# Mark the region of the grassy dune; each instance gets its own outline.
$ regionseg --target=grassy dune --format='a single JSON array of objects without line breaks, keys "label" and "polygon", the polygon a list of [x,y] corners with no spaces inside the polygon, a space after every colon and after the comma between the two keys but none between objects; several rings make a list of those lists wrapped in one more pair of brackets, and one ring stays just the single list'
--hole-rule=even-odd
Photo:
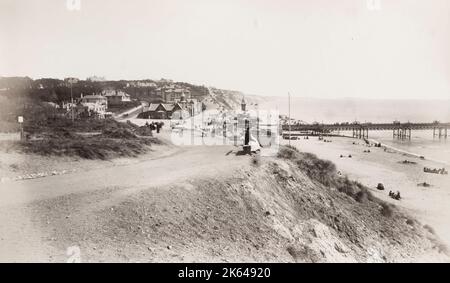
[{"label": "grassy dune", "polygon": [[32,153],[47,156],[67,156],[78,157],[86,159],[98,159],[105,160],[117,157],[134,157],[140,154],[147,152],[152,144],[158,144],[161,142],[152,136],[146,127],[139,127],[130,123],[121,123],[111,119],[105,120],[76,120],[73,124],[70,119],[50,119],[45,123],[40,123],[27,125],[25,129],[27,136],[27,141],[8,143],[2,143],[6,150],[13,150],[26,153]]}]

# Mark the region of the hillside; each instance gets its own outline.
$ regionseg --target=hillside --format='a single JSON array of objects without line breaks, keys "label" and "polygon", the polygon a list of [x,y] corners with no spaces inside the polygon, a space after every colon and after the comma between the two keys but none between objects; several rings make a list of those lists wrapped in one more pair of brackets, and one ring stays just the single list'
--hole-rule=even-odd
[{"label": "hillside", "polygon": [[264,98],[259,96],[253,95],[247,95],[239,91],[228,90],[213,88],[209,88],[209,95],[203,98],[203,102],[206,106],[207,109],[232,110],[237,110],[241,108],[242,99],[244,98],[246,102],[247,109],[256,109],[264,100]]},{"label": "hillside", "polygon": [[[223,262],[234,261],[259,262],[374,262],[448,261],[446,250],[433,233],[432,229],[419,223],[398,209],[387,205],[375,198],[362,185],[338,176],[332,163],[318,159],[314,156],[288,148],[283,148],[278,158],[258,159],[245,156],[238,157],[212,147],[207,150],[187,149],[184,154],[157,161],[158,172],[151,185],[140,179],[129,189],[120,184],[106,189],[67,195],[36,202],[29,208],[35,212],[33,222],[42,224],[44,237],[55,240],[46,243],[53,249],[61,251],[61,256],[52,257],[51,261],[64,261],[63,251],[70,245],[80,245],[83,261],[103,261],[202,262],[206,261]],[[136,169],[121,167],[123,174],[140,174]],[[160,174],[170,163],[175,168],[168,174]],[[190,168],[176,169],[186,163],[181,160],[189,160]],[[142,164],[140,171],[148,165]]]}]

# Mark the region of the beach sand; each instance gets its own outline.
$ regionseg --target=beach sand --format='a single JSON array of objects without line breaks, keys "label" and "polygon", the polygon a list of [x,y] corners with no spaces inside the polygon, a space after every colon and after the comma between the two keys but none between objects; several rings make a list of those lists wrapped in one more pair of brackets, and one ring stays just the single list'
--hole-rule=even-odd
[{"label": "beach sand", "polygon": [[[356,180],[369,187],[375,196],[404,209],[423,224],[431,227],[446,246],[450,248],[450,175],[443,175],[424,173],[423,167],[442,168],[442,164],[427,160],[423,160],[416,156],[410,155],[390,149],[380,148],[366,145],[364,140],[341,137],[324,137],[331,142],[319,141],[318,137],[310,137],[306,140],[299,136],[299,140],[292,140],[291,144],[297,146],[301,151],[314,153],[320,158],[329,160],[335,163],[338,171],[352,179]],[[401,192],[402,199],[398,201],[388,197],[389,190]],[[385,188],[384,192],[376,189],[377,183],[382,183]],[[417,185],[424,182],[431,184],[430,188]],[[404,159],[418,163],[416,164],[403,164]],[[289,140],[283,140],[282,144],[287,144]],[[364,152],[370,150],[370,153]]]}]

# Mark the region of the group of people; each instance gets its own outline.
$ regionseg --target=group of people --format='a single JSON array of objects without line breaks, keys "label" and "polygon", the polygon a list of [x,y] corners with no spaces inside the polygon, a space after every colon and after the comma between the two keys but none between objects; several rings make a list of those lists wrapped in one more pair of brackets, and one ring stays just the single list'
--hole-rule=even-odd
[{"label": "group of people", "polygon": [[390,190],[389,195],[390,197],[396,200],[400,200],[401,198],[400,192],[398,191],[395,193],[391,191]]},{"label": "group of people", "polygon": [[150,128],[151,131],[155,131],[156,129],[157,133],[160,133],[160,131],[164,124],[163,122],[151,122],[150,125],[147,121],[145,125],[145,126],[149,128]]},{"label": "group of people", "polygon": [[436,168],[431,169],[433,168],[424,167],[424,172],[429,173],[439,174],[443,175],[447,175],[448,173],[449,172],[444,169],[446,168],[434,169]]},{"label": "group of people", "polygon": [[[348,158],[352,158],[352,155],[350,154],[349,153]],[[344,154],[343,156],[341,153],[340,158],[344,158]]]}]

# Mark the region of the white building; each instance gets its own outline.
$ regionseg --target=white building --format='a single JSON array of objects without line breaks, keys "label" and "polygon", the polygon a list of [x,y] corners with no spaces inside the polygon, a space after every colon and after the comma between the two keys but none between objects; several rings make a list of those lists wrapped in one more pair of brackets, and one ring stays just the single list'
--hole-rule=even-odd
[{"label": "white building", "polygon": [[105,77],[92,76],[90,77],[89,77],[85,80],[92,82],[101,82],[106,81]]},{"label": "white building", "polygon": [[108,105],[108,101],[106,97],[99,95],[88,95],[86,96],[82,96],[79,101],[82,106],[87,107],[88,112],[92,112],[97,114],[102,117],[104,117],[107,111]]}]

